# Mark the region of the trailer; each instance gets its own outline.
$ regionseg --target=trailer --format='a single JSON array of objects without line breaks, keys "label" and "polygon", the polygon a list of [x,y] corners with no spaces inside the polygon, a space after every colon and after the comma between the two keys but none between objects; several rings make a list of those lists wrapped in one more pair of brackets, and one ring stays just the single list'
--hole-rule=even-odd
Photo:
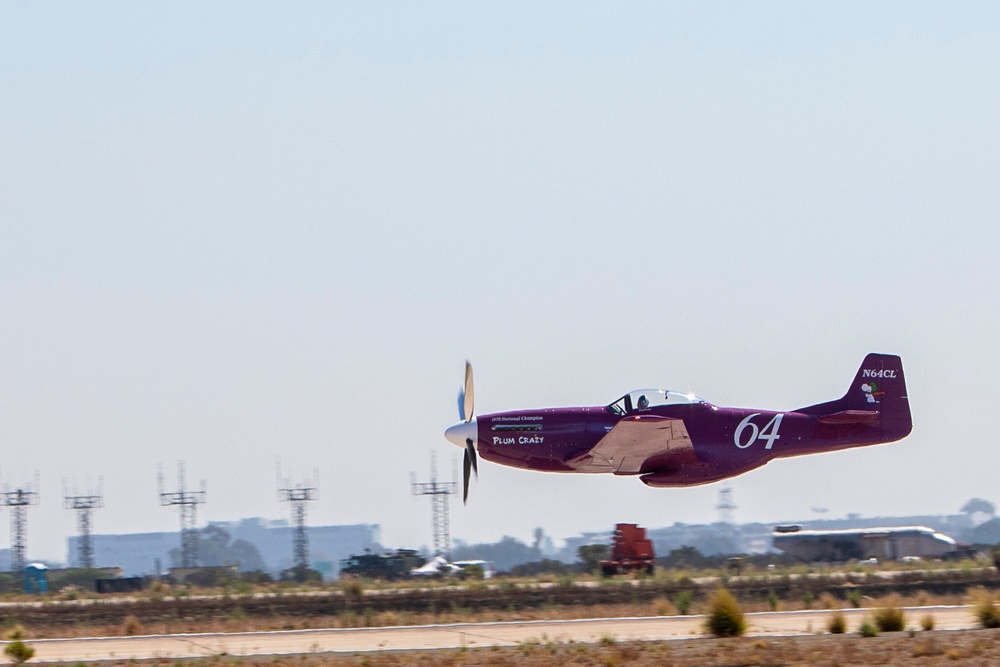
[{"label": "trailer", "polygon": [[615,529],[610,560],[600,561],[601,571],[604,576],[608,576],[637,571],[652,574],[654,570],[655,555],[652,543],[646,536],[645,528],[640,527],[636,524],[618,523]]}]

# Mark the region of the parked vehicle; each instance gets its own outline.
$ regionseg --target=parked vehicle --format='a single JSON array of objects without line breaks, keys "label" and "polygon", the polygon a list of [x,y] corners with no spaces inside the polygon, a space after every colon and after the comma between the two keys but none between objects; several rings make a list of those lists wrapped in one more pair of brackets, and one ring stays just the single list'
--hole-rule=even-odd
[{"label": "parked vehicle", "polygon": [[635,524],[618,523],[614,532],[611,558],[600,562],[602,574],[608,576],[635,571],[643,571],[650,574],[654,571],[655,556],[652,542],[647,538],[645,529]]},{"label": "parked vehicle", "polygon": [[428,561],[415,550],[399,549],[394,553],[377,554],[372,552],[361,555],[354,555],[340,561],[340,577],[351,576],[392,580],[396,579],[405,578],[410,575],[411,571],[422,566]]}]

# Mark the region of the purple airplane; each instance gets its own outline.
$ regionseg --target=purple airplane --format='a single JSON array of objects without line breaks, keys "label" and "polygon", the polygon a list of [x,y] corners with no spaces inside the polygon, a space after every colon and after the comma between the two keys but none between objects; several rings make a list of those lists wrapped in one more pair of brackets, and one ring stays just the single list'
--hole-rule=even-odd
[{"label": "purple airplane", "polygon": [[460,422],[446,429],[445,438],[465,449],[463,499],[467,499],[470,470],[478,474],[477,453],[487,461],[538,471],[636,475],[650,487],[680,487],[704,484],[739,475],[776,459],[896,441],[910,434],[912,426],[901,361],[897,355],[868,354],[843,398],[786,412],[715,406],[693,395],[655,389],[634,390],[606,406],[554,408],[515,411],[473,416],[474,400],[472,367],[466,362],[465,387],[459,394]]}]

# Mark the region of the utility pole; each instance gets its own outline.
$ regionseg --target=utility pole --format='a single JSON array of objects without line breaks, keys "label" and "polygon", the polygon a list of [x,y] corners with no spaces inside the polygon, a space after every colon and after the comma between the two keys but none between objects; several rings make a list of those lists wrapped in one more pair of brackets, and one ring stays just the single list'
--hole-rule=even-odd
[{"label": "utility pole", "polygon": [[735,525],[734,511],[738,508],[733,499],[732,494],[732,488],[725,484],[719,491],[719,501],[715,508],[719,513],[719,519],[721,523],[728,525]]},{"label": "utility pole", "polygon": [[26,561],[27,507],[38,503],[39,495],[39,477],[36,471],[34,485],[23,488],[11,489],[5,487],[0,494],[0,502],[11,509],[11,570],[16,573],[24,572]]},{"label": "utility pole", "polygon": [[161,506],[178,506],[180,511],[182,567],[189,568],[197,566],[198,558],[198,536],[196,526],[196,506],[206,501],[206,489],[204,480],[201,481],[201,491],[187,491],[185,481],[185,467],[183,461],[178,461],[178,491],[170,492],[165,492],[162,466],[158,466],[158,481],[160,502]]},{"label": "utility pole", "polygon": [[287,502],[291,503],[293,526],[293,555],[295,578],[300,581],[304,581],[310,565],[308,538],[306,523],[306,503],[318,499],[318,471],[314,470],[313,479],[293,485],[289,479],[282,480],[279,460],[277,467],[278,497],[280,502]]},{"label": "utility pole", "polygon": [[95,567],[94,554],[91,532],[91,514],[93,510],[103,507],[103,478],[99,478],[97,490],[91,489],[84,495],[77,494],[75,487],[72,496],[69,492],[65,478],[63,482],[64,509],[77,511],[77,526],[79,535],[78,550],[78,563],[79,567],[91,569]]},{"label": "utility pole", "polygon": [[434,548],[435,556],[443,556],[450,559],[451,551],[449,517],[449,496],[457,494],[457,485],[456,481],[448,482],[437,482],[436,455],[432,450],[431,455],[431,482],[416,483],[415,474],[411,472],[411,494],[421,496],[430,495],[432,504],[432,517]]}]

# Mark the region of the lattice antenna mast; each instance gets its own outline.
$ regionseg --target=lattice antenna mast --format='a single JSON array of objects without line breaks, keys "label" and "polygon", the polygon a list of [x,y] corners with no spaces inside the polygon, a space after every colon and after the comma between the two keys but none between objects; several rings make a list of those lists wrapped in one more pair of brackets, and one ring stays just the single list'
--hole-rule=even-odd
[{"label": "lattice antenna mast", "polygon": [[183,461],[178,461],[178,491],[170,492],[164,491],[164,482],[162,466],[158,466],[158,481],[160,502],[161,506],[177,506],[180,512],[181,534],[181,545],[182,567],[188,568],[197,566],[198,558],[198,536],[196,526],[196,506],[206,502],[206,490],[205,481],[201,480],[201,487],[199,491],[190,491],[186,490],[185,473],[185,467]]},{"label": "lattice antenna mast", "polygon": [[318,499],[318,491],[319,477],[318,470],[314,469],[312,480],[307,480],[293,485],[289,478],[282,479],[280,463],[280,459],[277,463],[277,481],[279,501],[290,503],[292,511],[293,531],[293,554],[294,568],[299,576],[303,578],[310,565],[308,537],[306,525],[306,515],[307,503]]},{"label": "lattice antenna mast", "polygon": [[416,483],[415,474],[411,472],[411,491],[413,495],[427,495],[431,496],[434,547],[435,555],[450,558],[451,551],[449,517],[449,496],[457,494],[457,482],[437,482],[436,454],[431,451],[431,482]]},{"label": "lattice antenna mast", "polygon": [[63,481],[63,492],[64,508],[76,511],[77,525],[79,535],[78,550],[78,567],[91,569],[95,567],[94,552],[91,534],[91,516],[93,509],[103,508],[103,478],[99,476],[97,489],[90,488],[85,494],[79,494],[75,486],[71,495],[65,477]]},{"label": "lattice antenna mast", "polygon": [[727,485],[721,488],[719,492],[719,501],[715,508],[719,513],[719,519],[721,523],[729,525],[735,525],[734,511],[738,508],[734,502],[732,496],[732,489]]},{"label": "lattice antenna mast", "polygon": [[10,489],[6,484],[0,495],[0,502],[11,509],[11,569],[15,572],[23,572],[26,562],[27,506],[39,504],[39,478],[37,470],[33,485],[26,485],[22,488]]}]

